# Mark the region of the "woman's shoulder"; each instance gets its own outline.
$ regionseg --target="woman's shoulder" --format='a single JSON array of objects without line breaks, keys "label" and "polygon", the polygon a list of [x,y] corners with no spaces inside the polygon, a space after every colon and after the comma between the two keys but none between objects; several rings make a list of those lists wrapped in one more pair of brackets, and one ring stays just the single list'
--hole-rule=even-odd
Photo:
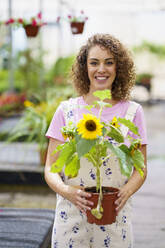
[{"label": "woman's shoulder", "polygon": [[81,96],[73,98],[72,97],[66,100],[62,101],[62,104],[70,104],[77,103],[81,100]]},{"label": "woman's shoulder", "polygon": [[120,104],[122,105],[119,105],[127,108],[131,106],[134,107],[136,107],[137,109],[142,106],[138,103],[132,100],[128,100],[124,101],[120,101]]},{"label": "woman's shoulder", "polygon": [[72,107],[73,109],[73,107],[78,105],[79,103],[80,105],[81,99],[81,95],[80,97],[70,98],[61,102],[60,105],[61,108]]}]

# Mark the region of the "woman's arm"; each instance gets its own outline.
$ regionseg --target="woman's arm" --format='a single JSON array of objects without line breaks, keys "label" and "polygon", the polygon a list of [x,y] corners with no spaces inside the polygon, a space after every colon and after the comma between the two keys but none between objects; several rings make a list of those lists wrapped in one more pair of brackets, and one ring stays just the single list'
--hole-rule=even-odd
[{"label": "woman's arm", "polygon": [[126,202],[129,198],[132,195],[142,186],[146,178],[147,174],[147,163],[146,159],[147,155],[146,149],[146,145],[142,145],[141,150],[144,156],[144,160],[145,168],[143,169],[144,173],[143,179],[140,175],[139,173],[135,168],[130,178],[126,184],[121,188],[119,194],[118,193],[119,198],[117,199],[115,203],[116,203],[117,207],[116,209],[117,213],[122,209]]},{"label": "woman's arm", "polygon": [[62,180],[60,174],[50,172],[51,166],[57,159],[58,157],[58,153],[54,154],[56,155],[51,155],[57,146],[58,145],[64,143],[60,141],[52,138],[50,138],[49,143],[47,156],[45,168],[45,179],[50,188],[55,192],[59,194],[70,201],[74,204],[83,212],[85,212],[87,209],[90,210],[90,207],[88,207],[94,204],[84,198],[86,198],[90,197],[90,194],[85,192],[82,187],[82,190],[72,186],[66,185]]}]

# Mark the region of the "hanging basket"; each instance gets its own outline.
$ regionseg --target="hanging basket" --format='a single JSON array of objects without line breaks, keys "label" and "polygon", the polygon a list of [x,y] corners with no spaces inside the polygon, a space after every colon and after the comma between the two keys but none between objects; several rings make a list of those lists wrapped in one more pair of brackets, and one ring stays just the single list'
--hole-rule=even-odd
[{"label": "hanging basket", "polygon": [[[117,215],[116,211],[115,207],[116,209],[115,201],[116,201],[118,197],[117,195],[119,191],[119,189],[111,187],[102,187],[103,193],[102,208],[103,206],[103,215],[101,219],[97,219],[96,217],[92,215],[90,210],[87,210],[87,221],[91,224],[95,223],[97,225],[105,225],[114,223],[116,220],[116,215]],[[93,208],[96,208],[97,206],[98,201],[99,193],[96,193],[96,187],[90,187],[85,189],[86,192],[90,192],[92,196],[89,198],[88,199],[88,200],[93,202],[94,203]]]},{"label": "hanging basket", "polygon": [[84,28],[84,24],[86,23],[83,22],[72,22],[70,23],[72,34],[79,34],[83,33]]},{"label": "hanging basket", "polygon": [[27,37],[36,37],[38,33],[40,26],[34,26],[30,24],[26,25],[24,27]]}]

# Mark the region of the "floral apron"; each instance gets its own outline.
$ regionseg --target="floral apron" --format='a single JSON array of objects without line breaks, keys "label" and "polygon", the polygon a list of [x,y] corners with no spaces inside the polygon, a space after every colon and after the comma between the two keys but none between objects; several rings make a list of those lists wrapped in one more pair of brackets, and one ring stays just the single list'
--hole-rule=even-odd
[{"label": "floral apron", "polygon": [[[61,196],[57,194],[57,202],[55,214],[55,217],[52,235],[52,244],[51,248],[100,248],[104,247],[111,248],[133,248],[133,240],[131,218],[131,199],[128,200],[123,208],[119,213],[116,219],[115,223],[108,225],[100,225],[92,224],[88,223],[85,215],[81,213],[78,208],[69,201]],[[123,176],[120,171],[120,167],[117,158],[113,155],[105,162],[101,168],[101,174],[104,186],[110,186],[118,188],[124,185],[127,181],[127,177]],[[66,184],[70,185],[91,186],[95,186],[96,173],[95,169],[91,163],[85,158],[81,158],[80,164],[81,164],[78,176],[74,178],[70,179],[66,178],[64,180]],[[63,103],[63,107],[65,118],[66,124],[69,121],[76,121],[76,117],[73,113],[73,109],[77,104],[75,97],[75,104],[69,105],[67,101]],[[137,105],[135,102],[131,102],[129,106],[125,117],[132,121],[136,113]],[[124,126],[122,126],[122,132],[125,137],[129,130]],[[108,141],[113,142],[112,139]],[[74,112],[78,111],[78,109]]]}]

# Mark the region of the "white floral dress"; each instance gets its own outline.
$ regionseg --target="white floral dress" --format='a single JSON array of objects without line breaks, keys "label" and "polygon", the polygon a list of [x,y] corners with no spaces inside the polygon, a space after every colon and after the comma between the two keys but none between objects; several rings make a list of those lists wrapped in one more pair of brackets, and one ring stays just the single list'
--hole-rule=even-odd
[{"label": "white floral dress", "polygon": [[[133,248],[133,240],[131,218],[131,199],[129,199],[117,217],[116,222],[110,225],[104,225],[89,224],[85,215],[81,213],[76,206],[61,196],[57,194],[57,202],[55,214],[55,218],[52,235],[52,248],[100,248],[104,247],[111,248]],[[119,164],[117,159],[113,154],[104,164],[101,168],[101,173],[103,180],[103,186],[111,186],[119,188],[127,182],[127,178],[121,174]],[[95,186],[96,171],[92,164],[88,162],[86,158],[81,158],[81,164],[78,176],[76,178],[70,179],[64,178],[65,183],[70,185],[91,186]],[[74,121],[76,117],[73,115],[73,111],[74,105],[69,106],[67,101],[63,106],[65,115],[65,121],[68,122],[69,120]],[[133,120],[138,104],[131,102],[125,117],[128,119]],[[129,130],[126,127],[122,126],[122,131],[125,136]],[[112,139],[108,141],[113,142]]]}]

